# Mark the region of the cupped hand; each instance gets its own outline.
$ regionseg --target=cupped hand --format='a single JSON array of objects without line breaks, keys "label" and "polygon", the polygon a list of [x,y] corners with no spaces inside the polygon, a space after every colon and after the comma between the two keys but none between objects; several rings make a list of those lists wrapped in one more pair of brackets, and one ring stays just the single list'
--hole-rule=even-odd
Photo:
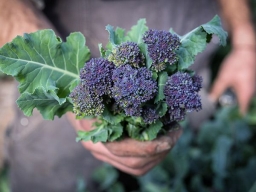
[{"label": "cupped hand", "polygon": [[[178,124],[177,128],[167,134],[156,139],[152,141],[141,142],[128,138],[124,139],[120,141],[101,143],[102,142],[94,143],[90,141],[82,141],[82,145],[91,152],[93,156],[100,160],[108,163],[126,173],[139,176],[144,174],[152,168],[162,161],[175,144],[180,136],[182,132]],[[92,124],[95,120],[76,120],[74,114],[68,112],[68,117],[70,121],[76,130],[80,130],[87,131],[92,129]]]},{"label": "cupped hand", "polygon": [[234,48],[230,53],[224,60],[222,64],[218,75],[214,83],[211,91],[210,96],[215,102],[223,92],[228,88],[233,88],[237,96],[241,114],[245,114],[247,112],[248,106],[253,95],[255,91],[256,69],[256,50],[249,47],[243,48]]}]

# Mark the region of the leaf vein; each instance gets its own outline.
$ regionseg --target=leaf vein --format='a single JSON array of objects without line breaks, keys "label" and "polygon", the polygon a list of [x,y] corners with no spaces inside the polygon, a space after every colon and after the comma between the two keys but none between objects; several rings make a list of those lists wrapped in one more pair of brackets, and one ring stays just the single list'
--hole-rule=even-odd
[{"label": "leaf vein", "polygon": [[50,70],[59,71],[57,72],[63,73],[76,79],[79,79],[79,75],[62,69],[61,68],[53,67],[49,65],[45,65],[41,63],[34,61],[29,61],[22,59],[21,60],[18,56],[18,59],[14,58],[12,58],[5,56],[1,56],[4,57],[6,59],[12,60],[17,62],[21,61],[20,62],[32,63],[30,64],[38,65],[44,68],[46,68]]}]

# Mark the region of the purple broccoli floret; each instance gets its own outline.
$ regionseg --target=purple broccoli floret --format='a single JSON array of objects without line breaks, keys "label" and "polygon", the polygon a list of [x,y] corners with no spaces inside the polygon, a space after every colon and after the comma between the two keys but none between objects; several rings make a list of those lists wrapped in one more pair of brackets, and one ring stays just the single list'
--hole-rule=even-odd
[{"label": "purple broccoli floret", "polygon": [[143,107],[142,115],[142,119],[143,119],[145,123],[149,124],[155,122],[158,118],[159,120],[159,115],[155,109],[149,107],[145,107],[144,109]]},{"label": "purple broccoli floret", "polygon": [[88,61],[82,69],[81,68],[80,75],[81,83],[85,85],[88,89],[90,95],[95,95],[100,96],[111,93],[110,92],[110,88],[112,85],[112,78],[111,80],[113,70],[116,66],[111,62],[105,59],[101,58],[92,58],[89,62]]},{"label": "purple broccoli floret", "polygon": [[165,69],[166,67],[167,62],[171,65],[178,61],[178,58],[176,54],[176,50],[179,48],[180,44],[180,40],[178,36],[167,31],[153,30],[151,29],[144,34],[143,39],[144,43],[147,44],[147,48],[148,52],[149,55],[152,60],[152,68],[156,71],[161,71]]},{"label": "purple broccoli floret", "polygon": [[132,42],[126,42],[119,45],[117,47],[113,48],[112,53],[108,56],[108,60],[112,62],[117,66],[128,64],[130,65],[138,68],[140,64],[143,64],[145,59],[143,54],[140,52],[140,48],[139,47],[136,43]]},{"label": "purple broccoli floret", "polygon": [[94,58],[85,64],[85,65],[80,71],[80,84],[71,92],[70,97],[72,100],[74,108],[73,109],[75,114],[80,117],[89,116],[97,116],[103,113],[104,107],[103,100],[103,96],[110,94],[111,90],[112,82],[112,73],[114,68],[115,68],[114,64],[105,59],[101,58]]},{"label": "purple broccoli floret", "polygon": [[80,84],[71,92],[70,97],[72,99],[73,103],[73,110],[75,114],[79,117],[90,116],[96,116],[102,114],[104,107],[102,98],[97,95],[91,95],[87,89],[87,87],[81,84]]},{"label": "purple broccoli floret", "polygon": [[202,86],[201,84],[202,82],[202,78],[196,75],[191,77],[191,75],[187,73],[182,72],[178,72],[167,78],[168,79],[164,89],[164,93],[166,100],[166,102],[169,107],[169,109],[170,119],[180,121],[184,119],[185,117],[186,112],[197,111],[201,109],[201,101],[200,97],[198,93]]},{"label": "purple broccoli floret", "polygon": [[127,116],[141,116],[141,104],[153,98],[157,90],[157,85],[156,81],[152,79],[152,72],[145,67],[139,68],[133,68],[129,65],[124,65],[114,69],[112,79],[114,84],[112,88],[112,95],[115,100],[119,106],[123,108]]},{"label": "purple broccoli floret", "polygon": [[194,87],[193,85],[194,90],[198,92],[198,90],[199,92],[202,87],[202,84],[203,80],[201,76],[195,75],[193,76],[192,77],[193,83]]}]

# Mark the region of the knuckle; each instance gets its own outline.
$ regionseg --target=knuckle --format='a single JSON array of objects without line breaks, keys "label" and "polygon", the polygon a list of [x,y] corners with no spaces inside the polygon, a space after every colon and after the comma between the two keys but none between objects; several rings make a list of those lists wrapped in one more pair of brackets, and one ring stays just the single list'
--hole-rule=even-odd
[{"label": "knuckle", "polygon": [[134,169],[138,169],[144,166],[144,161],[142,161],[138,159],[131,159],[127,162],[127,166],[130,168]]},{"label": "knuckle", "polygon": [[148,155],[152,155],[156,153],[157,145],[150,145],[146,147],[145,150]]},{"label": "knuckle", "polygon": [[88,150],[91,151],[92,150],[92,146],[90,142],[82,142],[83,147]]}]

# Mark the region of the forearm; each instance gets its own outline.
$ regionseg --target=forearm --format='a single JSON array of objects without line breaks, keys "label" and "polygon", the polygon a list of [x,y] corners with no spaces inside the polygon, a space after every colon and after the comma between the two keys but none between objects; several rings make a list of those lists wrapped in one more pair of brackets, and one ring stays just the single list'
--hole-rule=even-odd
[{"label": "forearm", "polygon": [[24,33],[34,32],[34,31],[45,28],[53,28],[53,26],[47,20],[40,11],[35,8],[31,3],[29,0],[0,0],[0,22],[1,26],[0,35],[0,47],[11,40],[18,35],[22,35]]},{"label": "forearm", "polygon": [[252,22],[251,17],[249,5],[249,0],[218,0],[220,4],[223,20],[224,18],[224,23],[230,33],[233,47],[240,47],[240,46],[256,49],[256,40],[255,33]]}]

